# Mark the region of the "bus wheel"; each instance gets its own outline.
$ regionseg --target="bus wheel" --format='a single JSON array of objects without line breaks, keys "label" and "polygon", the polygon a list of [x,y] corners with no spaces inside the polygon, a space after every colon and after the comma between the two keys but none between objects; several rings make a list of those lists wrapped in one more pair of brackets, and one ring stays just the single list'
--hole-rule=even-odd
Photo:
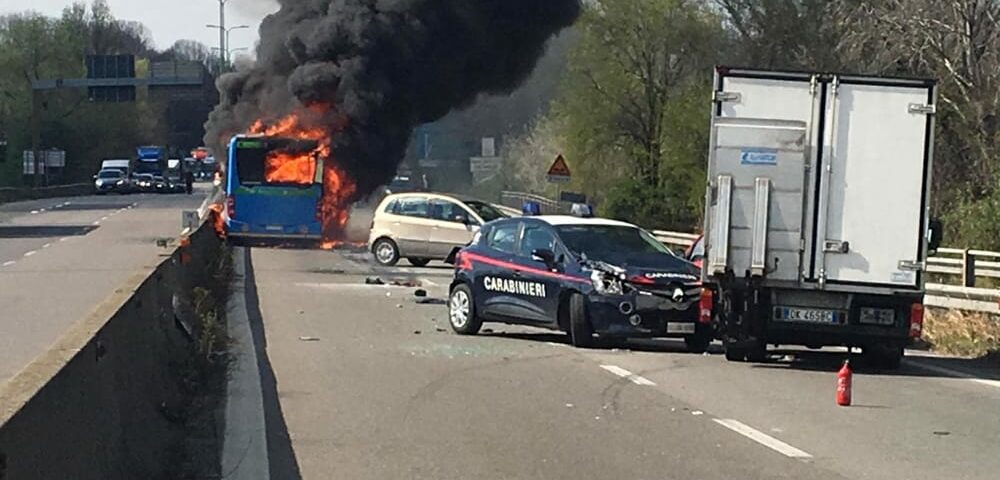
[{"label": "bus wheel", "polygon": [[380,264],[386,266],[393,266],[397,264],[400,258],[398,247],[391,239],[383,238],[375,242],[372,250],[376,260]]}]

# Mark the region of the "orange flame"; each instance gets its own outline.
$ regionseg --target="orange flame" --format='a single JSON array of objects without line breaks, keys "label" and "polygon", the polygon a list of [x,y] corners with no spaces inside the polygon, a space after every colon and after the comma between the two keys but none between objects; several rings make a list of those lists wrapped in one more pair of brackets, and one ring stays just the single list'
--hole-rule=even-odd
[{"label": "orange flame", "polygon": [[219,238],[225,240],[226,237],[225,222],[223,215],[224,208],[222,204],[214,203],[209,206],[209,214],[212,219],[215,231]]},{"label": "orange flame", "polygon": [[339,166],[332,156],[332,145],[331,130],[341,130],[343,125],[335,125],[331,128],[304,125],[303,116],[312,113],[322,117],[330,108],[320,105],[310,106],[307,112],[289,114],[271,125],[266,125],[259,119],[250,128],[250,133],[312,141],[317,142],[317,147],[310,152],[301,153],[273,152],[266,157],[265,178],[268,183],[291,183],[305,185],[313,184],[317,178],[316,159],[322,160],[323,170],[322,174],[323,192],[318,210],[323,227],[323,241],[320,246],[328,250],[340,244],[350,211],[350,200],[356,190],[355,184]]}]

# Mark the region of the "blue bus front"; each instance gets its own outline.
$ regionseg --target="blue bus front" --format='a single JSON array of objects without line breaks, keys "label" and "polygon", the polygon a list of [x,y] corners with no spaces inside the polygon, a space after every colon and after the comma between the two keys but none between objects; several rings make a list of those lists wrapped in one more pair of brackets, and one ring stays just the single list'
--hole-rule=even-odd
[{"label": "blue bus front", "polygon": [[280,240],[319,240],[322,236],[322,226],[319,213],[319,204],[323,193],[322,178],[322,160],[314,158],[311,176],[293,181],[268,181],[268,157],[286,150],[294,140],[271,137],[241,136],[233,137],[229,145],[226,190],[227,202],[225,227],[227,236],[234,239]]}]

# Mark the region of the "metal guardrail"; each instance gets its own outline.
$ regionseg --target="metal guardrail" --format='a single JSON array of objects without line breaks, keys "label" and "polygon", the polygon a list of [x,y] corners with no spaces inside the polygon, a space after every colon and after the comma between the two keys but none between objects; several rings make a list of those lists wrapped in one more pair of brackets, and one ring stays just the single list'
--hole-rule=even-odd
[{"label": "metal guardrail", "polygon": [[530,201],[538,203],[541,207],[543,214],[565,214],[569,212],[572,205],[538,195],[523,192],[503,191],[501,195],[500,203],[509,208],[515,209],[519,212],[525,202]]},{"label": "metal guardrail", "polygon": [[[965,310],[996,314],[1000,314],[1000,289],[986,288],[977,288],[976,278],[1000,279],[1000,252],[968,249],[939,248],[936,256],[928,258],[926,272],[951,277],[958,277],[960,284],[927,283],[924,303],[929,306],[951,309]],[[682,247],[686,248],[694,243],[700,235],[681,232],[653,231],[654,236],[668,246]]]}]

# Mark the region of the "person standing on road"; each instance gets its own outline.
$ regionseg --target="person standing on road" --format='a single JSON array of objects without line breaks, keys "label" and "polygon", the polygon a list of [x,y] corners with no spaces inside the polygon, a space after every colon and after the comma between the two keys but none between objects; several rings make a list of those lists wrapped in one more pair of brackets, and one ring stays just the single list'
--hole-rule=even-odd
[{"label": "person standing on road", "polygon": [[185,190],[187,194],[192,194],[193,192],[194,174],[189,170],[185,172],[184,182],[185,180]]}]

